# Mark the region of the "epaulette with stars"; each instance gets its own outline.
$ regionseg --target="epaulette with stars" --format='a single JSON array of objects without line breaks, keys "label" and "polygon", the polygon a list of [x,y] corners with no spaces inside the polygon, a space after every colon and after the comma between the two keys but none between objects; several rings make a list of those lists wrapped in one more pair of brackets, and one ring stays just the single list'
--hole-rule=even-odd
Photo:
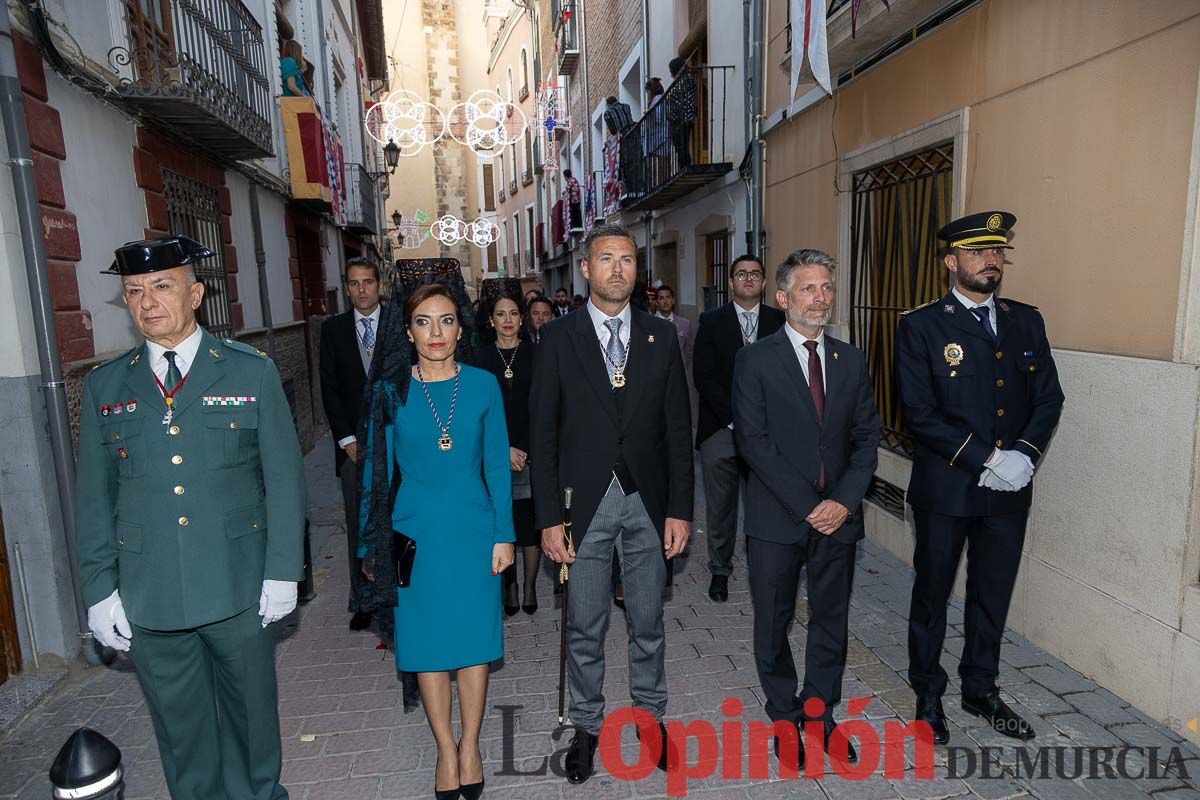
[{"label": "epaulette with stars", "polygon": [[230,348],[241,352],[267,359],[269,358],[267,353],[252,346],[230,338],[226,338],[222,340],[225,345]]}]

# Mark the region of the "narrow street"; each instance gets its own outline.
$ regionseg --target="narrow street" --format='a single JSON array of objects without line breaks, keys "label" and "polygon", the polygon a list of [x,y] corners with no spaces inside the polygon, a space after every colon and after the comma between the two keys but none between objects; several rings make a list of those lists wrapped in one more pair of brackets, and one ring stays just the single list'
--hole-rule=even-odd
[{"label": "narrow street", "polygon": [[[404,714],[391,654],[379,649],[375,634],[347,631],[345,549],[340,499],[327,437],[318,443],[306,460],[316,573],[316,598],[279,626],[277,657],[284,760],[283,783],[297,800],[426,798],[431,791],[435,750],[421,710]],[[952,747],[1002,747],[1003,777],[948,779],[940,765],[935,780],[888,780],[881,771],[856,782],[834,775],[813,781],[693,779],[686,785],[689,798],[801,797],[857,800],[1036,797],[1045,800],[1088,798],[1199,799],[1200,750],[1011,631],[1002,654],[1001,685],[1012,705],[1040,734],[1030,747],[1158,747],[1161,761],[1177,746],[1190,781],[1180,778],[1178,763],[1157,779],[1015,779],[1011,771],[1017,757],[1010,743],[959,710],[955,676],[945,704],[951,723]],[[541,767],[547,754],[567,745],[566,735],[555,742],[559,636],[549,571],[539,580],[540,609],[532,618],[521,612],[506,623],[506,663],[492,675],[483,738],[489,796],[509,799],[665,797],[665,776],[657,771],[636,784],[616,779],[602,771],[578,788]],[[27,713],[0,741],[0,797],[46,798],[51,790],[45,776],[54,754],[73,729],[86,725],[111,738],[124,752],[128,800],[167,797],[149,716],[129,660],[122,656],[109,669],[75,669],[41,705]],[[709,602],[702,519],[667,605],[669,720],[723,722],[719,704],[731,697],[744,701],[746,721],[765,719],[752,657],[751,607],[740,557],[728,604]],[[863,714],[877,730],[912,713],[913,696],[905,681],[905,628],[911,570],[873,545],[860,546],[844,698],[871,698]],[[608,639],[606,691],[611,711],[628,697],[624,620],[614,613]],[[953,609],[944,663],[953,677],[961,642],[961,609]],[[805,630],[797,623],[792,635],[798,662],[802,662]],[[636,740],[626,731],[625,759],[634,762]],[[1127,758],[1130,771],[1149,770],[1135,753]],[[796,618],[808,616],[802,600]]]}]

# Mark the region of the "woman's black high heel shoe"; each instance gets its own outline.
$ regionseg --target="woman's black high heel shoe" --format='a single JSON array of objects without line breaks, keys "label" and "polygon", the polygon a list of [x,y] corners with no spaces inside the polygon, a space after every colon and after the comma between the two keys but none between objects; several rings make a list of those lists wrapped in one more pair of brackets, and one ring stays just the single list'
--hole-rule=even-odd
[{"label": "woman's black high heel shoe", "polygon": [[532,615],[537,611],[538,607],[536,592],[531,593],[527,592],[525,598],[526,602],[521,606],[525,613]]},{"label": "woman's black high heel shoe", "polygon": [[461,788],[446,790],[437,790],[435,787],[435,800],[459,800],[461,793]]},{"label": "woman's black high heel shoe", "polygon": [[464,800],[479,800],[483,792],[485,781],[481,779],[478,783],[464,784],[460,787],[461,795]]},{"label": "woman's black high heel shoe", "polygon": [[518,604],[518,591],[515,583],[504,585],[504,601],[503,606],[505,614],[510,617],[516,614],[520,607]]}]

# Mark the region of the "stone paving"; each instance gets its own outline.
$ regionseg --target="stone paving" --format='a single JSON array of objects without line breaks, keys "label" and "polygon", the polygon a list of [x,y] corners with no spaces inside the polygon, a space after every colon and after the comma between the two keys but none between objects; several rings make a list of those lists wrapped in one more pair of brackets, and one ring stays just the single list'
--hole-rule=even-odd
[{"label": "stone paving", "polygon": [[[958,772],[947,773],[947,750],[938,748],[934,779],[886,778],[882,763],[859,781],[831,774],[819,779],[780,780],[772,756],[768,777],[691,779],[686,795],[703,798],[798,798],[862,800],[1031,797],[1050,800],[1082,798],[1199,799],[1200,749],[1014,633],[1008,633],[999,683],[1008,701],[1033,724],[1039,735],[1024,752],[959,709],[955,676],[945,700]],[[435,750],[422,711],[403,712],[392,658],[373,633],[347,630],[345,548],[338,491],[325,439],[308,458],[318,596],[277,627],[277,657],[284,759],[283,782],[294,799],[385,800],[431,796]],[[539,579],[540,610],[532,617],[522,613],[506,622],[506,660],[491,677],[482,741],[490,798],[643,798],[667,796],[666,778],[656,771],[636,783],[615,778],[601,770],[583,786],[571,786],[546,767],[546,755],[565,747],[570,735],[556,737],[559,621],[548,568]],[[74,729],[85,724],[110,737],[124,752],[129,800],[168,797],[146,708],[129,660],[122,656],[110,668],[75,669],[47,699],[0,737],[0,797],[43,798],[50,795],[45,775],[55,751]],[[752,655],[751,607],[740,552],[728,604],[709,602],[702,519],[666,604],[669,721],[723,723],[721,705],[728,697],[743,701],[745,721],[765,721]],[[864,542],[858,557],[844,698],[865,698],[861,716],[877,731],[912,714],[913,698],[905,678],[905,632],[911,570],[881,549]],[[1062,750],[1064,771],[1051,766],[1046,777],[1022,767],[1022,758],[1036,758],[1034,747],[1119,748],[1137,746],[1122,761],[1126,774],[1143,774],[1141,779],[1075,777],[1074,750]],[[609,658],[605,689],[611,710],[628,702],[626,627],[615,608],[605,652]],[[952,608],[944,664],[953,677],[961,643],[961,604]],[[792,638],[797,660],[802,665],[807,609],[801,597]],[[622,753],[630,764],[636,760],[636,739],[626,730]],[[990,776],[982,774],[982,747],[992,748]],[[1158,763],[1149,764],[1150,748],[1157,747]],[[693,741],[688,754],[694,763],[698,753]]]}]

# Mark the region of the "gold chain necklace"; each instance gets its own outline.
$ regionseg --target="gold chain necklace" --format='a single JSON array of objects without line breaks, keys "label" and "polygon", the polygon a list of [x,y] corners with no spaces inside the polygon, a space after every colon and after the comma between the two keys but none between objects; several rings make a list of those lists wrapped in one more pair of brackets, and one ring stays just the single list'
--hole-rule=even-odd
[{"label": "gold chain necklace", "polygon": [[510,380],[514,379],[514,372],[512,368],[517,353],[521,343],[519,339],[515,348],[513,348],[511,359],[505,360],[504,354],[497,341],[495,346],[505,367],[503,374],[505,379]]}]

